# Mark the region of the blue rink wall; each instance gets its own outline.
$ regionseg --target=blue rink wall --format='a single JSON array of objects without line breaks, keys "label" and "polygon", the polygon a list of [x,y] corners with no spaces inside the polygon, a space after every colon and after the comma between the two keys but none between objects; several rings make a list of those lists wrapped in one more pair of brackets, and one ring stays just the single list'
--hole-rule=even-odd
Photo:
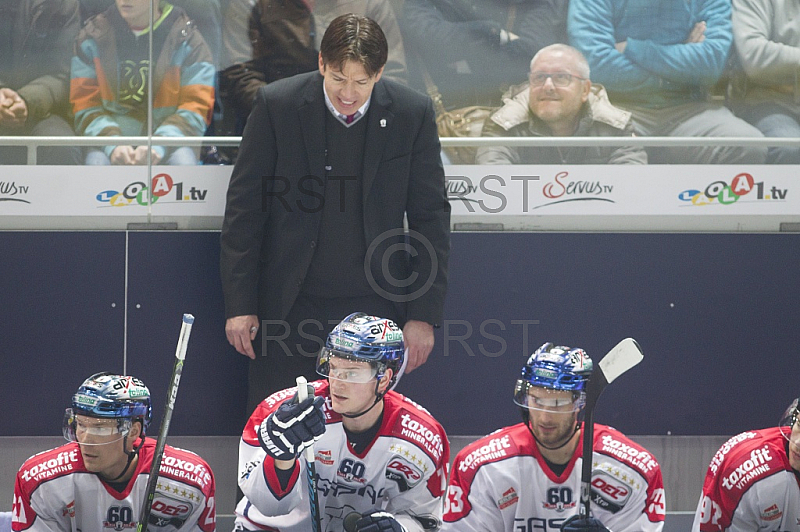
[{"label": "blue rink wall", "polygon": [[[800,394],[798,379],[800,234],[453,233],[449,285],[444,326],[436,331],[436,345],[426,366],[405,376],[398,389],[430,409],[450,434],[483,434],[519,419],[511,398],[516,376],[527,355],[546,339],[584,348],[597,360],[620,339],[630,335],[639,341],[646,355],[643,362],[608,388],[601,399],[596,419],[631,434],[716,435],[774,425],[791,399]],[[126,372],[143,378],[155,397],[154,427],[158,427],[183,311],[196,316],[171,431],[172,435],[238,435],[244,420],[246,360],[225,342],[222,298],[218,270],[218,232],[120,232],[0,232],[0,318],[3,324],[0,346],[4,365],[0,380],[4,404],[0,436],[36,436],[59,434],[63,410],[81,379],[99,370]]]},{"label": "blue rink wall", "polygon": [[[661,463],[667,495],[667,532],[688,531],[706,466],[722,441],[741,430],[775,425],[786,405],[800,393],[797,376],[798,324],[800,234],[514,233],[453,233],[449,290],[443,327],[436,332],[436,346],[426,366],[405,376],[398,389],[427,407],[444,425],[456,450],[479,435],[519,420],[511,398],[517,374],[528,354],[546,339],[583,347],[597,359],[626,335],[637,338],[645,351],[645,361],[610,385],[600,400],[596,421],[616,426],[646,447]],[[28,455],[58,444],[63,412],[80,381],[99,370],[131,373],[144,379],[155,399],[152,435],[158,431],[183,311],[196,316],[170,433],[170,443],[197,451],[208,460],[216,474],[220,530],[229,530],[235,500],[237,439],[245,419],[246,360],[226,344],[218,264],[218,232],[119,232],[0,232],[0,317],[4,326],[0,336],[2,408],[0,432],[0,511],[10,510],[14,473]]]}]

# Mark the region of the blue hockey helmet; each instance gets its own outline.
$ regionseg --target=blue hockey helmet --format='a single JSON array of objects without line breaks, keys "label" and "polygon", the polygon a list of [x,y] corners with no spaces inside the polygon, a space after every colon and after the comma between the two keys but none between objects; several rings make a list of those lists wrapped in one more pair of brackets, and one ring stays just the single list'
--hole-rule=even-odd
[{"label": "blue hockey helmet", "polygon": [[566,407],[572,405],[571,411],[581,410],[585,403],[585,390],[593,368],[592,360],[583,349],[564,346],[556,346],[549,342],[544,344],[529,357],[521,372],[521,377],[517,380],[514,393],[514,402],[520,406],[527,408],[536,408],[537,405],[531,405],[529,393],[530,388],[535,387],[543,388],[547,390],[573,392],[573,400],[563,406],[559,400],[539,400],[546,409]]},{"label": "blue hockey helmet", "polygon": [[107,373],[98,373],[85,380],[72,397],[71,408],[67,409],[64,430],[68,440],[74,440],[74,415],[82,415],[95,418],[116,419],[121,430],[136,420],[140,420],[142,424],[141,434],[143,438],[152,418],[152,404],[149,390],[140,379],[134,377],[118,375]]},{"label": "blue hockey helmet", "polygon": [[373,371],[366,379],[356,376],[352,379],[341,378],[353,382],[363,382],[383,378],[387,369],[393,370],[389,388],[393,388],[399,380],[405,368],[406,360],[405,349],[402,330],[391,320],[369,315],[360,311],[348,316],[337,325],[327,337],[325,346],[319,351],[317,363],[317,373],[330,378],[338,378],[330,373],[330,358],[335,357],[361,362],[367,362]]}]

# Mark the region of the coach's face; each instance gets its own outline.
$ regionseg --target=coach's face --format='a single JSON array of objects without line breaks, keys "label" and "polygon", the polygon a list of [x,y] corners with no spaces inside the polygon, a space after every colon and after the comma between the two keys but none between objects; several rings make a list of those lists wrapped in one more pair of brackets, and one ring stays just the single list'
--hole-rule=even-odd
[{"label": "coach's face", "polygon": [[343,115],[352,115],[367,102],[375,84],[382,76],[383,68],[373,77],[368,76],[362,64],[354,61],[347,60],[342,64],[340,69],[324,64],[320,54],[319,59],[319,70],[324,78],[324,84],[326,92],[336,110]]}]

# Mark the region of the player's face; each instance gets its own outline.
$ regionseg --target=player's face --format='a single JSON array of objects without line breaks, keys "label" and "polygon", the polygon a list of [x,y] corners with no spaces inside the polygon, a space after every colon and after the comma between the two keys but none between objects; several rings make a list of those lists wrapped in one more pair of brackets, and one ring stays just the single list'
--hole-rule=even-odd
[{"label": "player's face", "polygon": [[540,55],[531,67],[530,77],[529,107],[534,114],[547,124],[569,123],[575,120],[579,114],[583,103],[588,99],[591,83],[587,80],[579,79],[579,74],[573,64],[574,60],[571,54],[560,51],[548,51]]},{"label": "player's face", "polygon": [[788,450],[790,465],[796,471],[800,471],[800,419],[793,425],[791,433]]},{"label": "player's face", "polygon": [[574,436],[577,416],[574,406],[574,396],[572,392],[546,389],[538,387],[531,387],[528,391],[528,410],[531,429],[539,441],[548,447],[556,447],[564,443]]},{"label": "player's face", "polygon": [[[108,419],[100,419],[78,415],[76,417],[75,435],[79,444],[84,463],[88,471],[99,474],[106,478],[114,478],[121,473],[127,462],[127,456],[123,450],[123,438],[124,434],[120,433],[116,420]],[[132,431],[138,432],[138,428],[132,428]],[[133,427],[139,427],[135,423]]]},{"label": "player's face", "polygon": [[332,407],[335,412],[342,414],[357,414],[371,407],[375,400],[376,382],[374,369],[368,362],[349,360],[332,356],[329,363],[329,373],[328,377],[329,383]]},{"label": "player's face", "polygon": [[130,27],[143,29],[149,26],[149,20],[150,4],[153,4],[154,18],[158,13],[158,0],[116,0],[116,6],[121,16]]},{"label": "player's face", "polygon": [[319,61],[319,71],[323,75],[325,90],[335,109],[340,113],[346,115],[352,115],[366,103],[372,92],[374,85],[382,76],[383,68],[373,77],[368,76],[362,64],[348,60],[343,63],[340,70],[324,64],[320,54]]}]

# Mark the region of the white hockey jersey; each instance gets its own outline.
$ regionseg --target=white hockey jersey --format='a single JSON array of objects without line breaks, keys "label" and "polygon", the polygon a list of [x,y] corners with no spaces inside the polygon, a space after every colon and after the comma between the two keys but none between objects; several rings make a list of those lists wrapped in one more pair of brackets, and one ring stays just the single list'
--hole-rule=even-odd
[{"label": "white hockey jersey", "polygon": [[[562,475],[556,476],[545,463],[527,426],[521,423],[497,431],[474,442],[460,451],[454,462],[445,503],[443,532],[526,532],[559,530],[566,519],[579,513],[582,446],[581,441]],[[665,496],[660,466],[650,453],[615,430],[606,426],[595,424],[591,493],[591,513],[613,532],[639,531],[656,532],[662,529],[665,516]]]},{"label": "white hockey jersey", "polygon": [[[35,455],[27,460],[17,474],[12,507],[12,531],[36,531],[88,532],[117,531],[136,529],[146,491],[156,442],[148,437],[140,451],[134,474],[123,492],[118,492],[97,475],[86,470],[78,444],[73,442]],[[215,503],[215,483],[212,471],[203,459],[191,452],[166,446],[163,455],[149,522],[148,529],[159,532],[188,531],[213,532],[216,528]]]},{"label": "white hockey jersey", "polygon": [[[320,380],[312,383],[316,394],[325,398],[326,433],[314,444],[322,532],[342,532],[344,520],[350,513],[367,514],[380,509],[390,512],[411,532],[437,529],[441,521],[441,497],[446,486],[449,457],[449,444],[442,426],[424,409],[398,393],[391,391],[385,395],[382,424],[374,440],[362,454],[355,454],[349,445],[342,424],[342,417],[331,409],[328,382]],[[293,396],[297,389],[289,388],[266,398],[255,410],[244,429],[239,452],[240,479],[239,484],[245,496],[236,507],[236,525],[238,530],[264,530],[284,532],[310,532],[311,522],[305,459],[298,460],[287,487],[282,489],[276,475],[274,461],[259,445],[257,434],[262,421],[277,409],[283,401]]]},{"label": "white hockey jersey", "polygon": [[728,440],[713,457],[706,475],[692,530],[705,532],[732,531],[800,531],[800,481],[797,474],[791,467],[787,454],[788,441],[782,436],[782,431],[789,433],[790,428],[774,428],[744,432]]}]

